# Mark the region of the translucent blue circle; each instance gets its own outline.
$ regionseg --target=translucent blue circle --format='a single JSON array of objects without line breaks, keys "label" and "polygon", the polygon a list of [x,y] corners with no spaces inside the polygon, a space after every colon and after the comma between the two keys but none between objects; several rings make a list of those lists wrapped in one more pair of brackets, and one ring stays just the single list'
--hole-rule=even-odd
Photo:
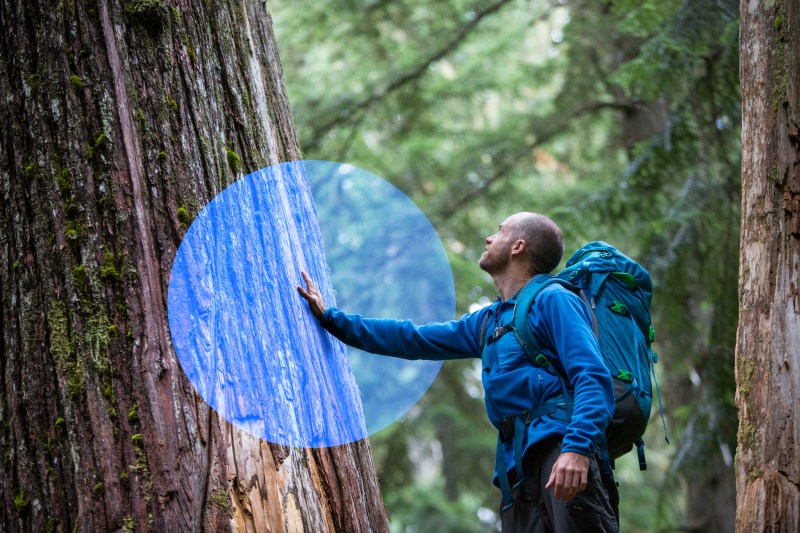
[{"label": "translucent blue circle", "polygon": [[358,440],[393,423],[417,402],[437,375],[441,362],[401,360],[350,350],[322,329],[294,288],[301,283],[300,270],[309,271],[329,305],[368,316],[410,319],[420,323],[453,319],[455,301],[451,268],[437,234],[423,213],[406,196],[383,179],[351,166],[323,161],[301,161],[271,166],[242,178],[218,194],[195,219],[181,243],[171,270],[168,298],[169,325],[173,343],[182,368],[203,399],[223,417],[241,429],[270,442],[299,447],[335,446]]}]

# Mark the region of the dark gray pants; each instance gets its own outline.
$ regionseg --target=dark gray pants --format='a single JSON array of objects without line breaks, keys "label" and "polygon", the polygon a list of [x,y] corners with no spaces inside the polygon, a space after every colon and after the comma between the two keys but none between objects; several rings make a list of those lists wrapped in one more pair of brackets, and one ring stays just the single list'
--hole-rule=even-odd
[{"label": "dark gray pants", "polygon": [[617,512],[618,498],[616,486],[611,475],[604,483],[596,456],[590,457],[587,488],[570,501],[566,502],[554,498],[552,489],[545,489],[551,470],[561,451],[561,439],[552,439],[538,444],[528,450],[523,460],[523,470],[525,477],[523,484],[515,488],[515,502],[512,507],[502,512],[502,533],[583,533],[592,532],[615,533],[619,531]]}]

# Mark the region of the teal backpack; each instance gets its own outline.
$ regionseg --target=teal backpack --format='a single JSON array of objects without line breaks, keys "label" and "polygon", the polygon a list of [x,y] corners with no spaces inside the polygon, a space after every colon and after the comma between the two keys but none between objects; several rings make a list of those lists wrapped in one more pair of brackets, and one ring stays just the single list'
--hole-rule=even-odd
[{"label": "teal backpack", "polygon": [[[517,299],[514,320],[514,328],[524,349],[536,365],[558,376],[566,388],[566,377],[538,350],[529,326],[528,315],[534,300],[543,288],[553,283],[558,283],[580,294],[589,306],[593,321],[593,328],[598,339],[602,356],[613,377],[616,405],[612,420],[606,431],[606,441],[603,453],[609,468],[613,464],[613,460],[628,452],[636,445],[641,470],[646,469],[642,437],[650,417],[653,395],[650,374],[655,378],[654,365],[658,358],[651,350],[654,334],[651,317],[652,282],[647,270],[606,242],[596,241],[587,244],[575,252],[566,264],[566,268],[556,276],[538,276],[522,290]],[[661,404],[656,379],[656,393]],[[664,423],[663,408],[660,415]]]}]

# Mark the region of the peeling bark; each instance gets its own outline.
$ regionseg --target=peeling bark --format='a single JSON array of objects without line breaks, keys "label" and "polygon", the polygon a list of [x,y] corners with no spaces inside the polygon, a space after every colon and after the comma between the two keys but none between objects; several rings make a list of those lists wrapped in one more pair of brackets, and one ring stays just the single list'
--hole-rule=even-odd
[{"label": "peeling bark", "polygon": [[178,245],[193,217],[222,189],[244,173],[275,163],[301,158],[265,3],[245,0],[65,0],[58,3],[35,0],[0,0],[0,265],[0,454],[0,530],[61,531],[150,530],[167,531],[384,531],[388,527],[367,442],[321,450],[292,449],[263,442],[222,421],[196,393],[178,364],[167,329],[166,295],[169,273]]},{"label": "peeling bark", "polygon": [[800,7],[796,1],[771,1],[743,0],[741,4],[741,79],[743,110],[743,177],[742,240],[740,264],[740,316],[736,353],[737,403],[740,410],[737,461],[737,530],[744,532],[795,531],[800,523],[800,415],[796,407],[800,402],[800,300],[797,289],[800,272],[800,139]]}]

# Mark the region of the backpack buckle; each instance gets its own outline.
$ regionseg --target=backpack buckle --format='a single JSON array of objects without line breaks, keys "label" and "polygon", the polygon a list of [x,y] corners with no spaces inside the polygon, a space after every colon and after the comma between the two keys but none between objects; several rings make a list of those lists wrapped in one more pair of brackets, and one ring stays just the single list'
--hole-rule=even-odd
[{"label": "backpack buckle", "polygon": [[500,424],[499,435],[500,433],[501,440],[507,440],[513,438],[515,434],[514,416],[510,416],[503,419]]},{"label": "backpack buckle", "polygon": [[629,384],[633,382],[633,376],[632,372],[625,370],[619,369],[616,377],[620,380]]},{"label": "backpack buckle", "polygon": [[541,353],[540,353],[535,357],[535,361],[537,365],[543,368],[547,368],[548,364],[549,366],[549,361],[545,355]]}]

